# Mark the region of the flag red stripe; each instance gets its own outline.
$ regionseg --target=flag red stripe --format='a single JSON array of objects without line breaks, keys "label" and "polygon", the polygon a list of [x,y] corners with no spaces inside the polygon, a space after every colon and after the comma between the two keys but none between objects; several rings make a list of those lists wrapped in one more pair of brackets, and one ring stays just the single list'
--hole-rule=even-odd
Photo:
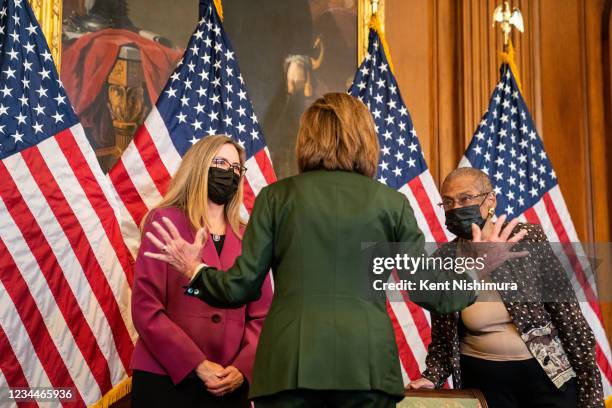
[{"label": "flag red stripe", "polygon": [[600,343],[597,339],[596,344],[596,357],[598,365],[601,371],[605,376],[608,380],[608,382],[612,382],[612,368],[609,361],[601,347]]},{"label": "flag red stripe", "polygon": [[250,215],[254,204],[255,199],[255,195],[252,188],[249,183],[248,179],[245,177],[243,177],[243,203]]},{"label": "flag red stripe", "polygon": [[[0,371],[3,373],[9,387],[14,388],[25,388],[30,387],[28,383],[21,366],[11,346],[4,330],[0,326],[0,357]],[[17,405],[21,408],[38,407],[40,406],[34,401],[30,402],[21,402]]]},{"label": "flag red stripe", "polygon": [[104,194],[98,182],[95,182],[95,177],[76,141],[74,135],[69,130],[65,130],[56,136],[56,141],[67,158],[75,177],[77,178],[93,209],[96,213],[104,228],[109,241],[113,248],[125,274],[129,285],[132,286],[133,280],[133,267],[134,261],[123,239],[120,227],[114,211]]},{"label": "flag red stripe", "polygon": [[535,211],[533,207],[532,207],[528,209],[523,213],[528,223],[535,224],[541,224],[541,222]]},{"label": "flag red stripe", "polygon": [[172,177],[163,163],[146,125],[144,125],[139,127],[133,139],[135,145],[145,166],[159,193],[163,196]]},{"label": "flag red stripe", "polygon": [[387,299],[386,305],[388,314],[391,320],[391,321],[395,335],[400,360],[410,380],[419,379],[421,375],[419,371],[419,366],[410,346],[406,340],[398,319],[389,302]]},{"label": "flag red stripe", "polygon": [[[400,292],[405,303],[413,319],[416,328],[420,337],[423,343],[426,350],[431,340],[431,330],[429,322],[427,318],[423,309],[410,300],[409,295],[405,290],[400,291]],[[401,280],[398,275],[396,270],[393,270],[392,275],[396,282],[399,282]]]},{"label": "flag red stripe", "polygon": [[[0,191],[7,208],[17,226],[21,232],[32,254],[36,259],[45,278],[56,303],[85,361],[88,365],[99,387],[104,390],[111,386],[110,372],[106,360],[97,343],[96,338],[85,318],[59,263],[47,241],[34,216],[21,197],[11,176],[2,162],[0,166],[0,177],[3,181]],[[21,153],[30,169],[36,169],[34,176],[56,218],[64,222],[63,229],[67,236],[77,235],[82,239],[82,234],[77,227],[78,223],[71,211],[65,204],[63,194],[50,175],[37,147],[33,147]],[[93,252],[87,255],[93,257]]]},{"label": "flag red stripe", "polygon": [[420,337],[423,342],[424,347],[427,351],[427,349],[431,341],[431,328],[424,311],[421,307],[412,302],[407,299],[406,304],[412,316],[418,331]]},{"label": "flag red stripe", "polygon": [[[0,371],[3,373],[7,383],[2,385],[7,385],[12,388],[25,388],[29,387],[28,383],[15,354],[1,326],[0,329],[0,357]],[[30,402],[20,402],[19,405],[20,408],[36,407],[40,406],[34,401]]]},{"label": "flag red stripe", "polygon": [[[564,251],[568,257],[574,271],[590,305],[600,320],[601,320],[601,314],[596,299],[596,297],[576,254],[572,245],[563,245]],[[546,210],[554,228],[559,238],[559,241],[563,243],[571,243],[562,221],[548,193],[543,195],[543,200]]]},{"label": "flag red stripe", "polygon": [[256,161],[265,179],[267,184],[271,184],[276,181],[276,177],[271,163],[266,153],[265,149],[262,149],[254,155]]},{"label": "flag red stripe", "polygon": [[[28,383],[20,363],[17,358],[6,334],[0,325],[0,354],[3,358],[0,358],[0,369],[5,377],[9,387],[28,387]],[[31,406],[38,406],[35,404]]]},{"label": "flag red stripe", "polygon": [[[596,360],[601,372],[605,375],[609,382],[612,382],[612,368],[599,343],[599,339],[596,339]],[[538,216],[533,207],[531,207],[523,213],[526,219],[529,223],[536,224],[542,224]],[[546,211],[549,215],[550,218],[550,212]],[[548,197],[548,194],[544,195]],[[565,235],[567,239],[567,234],[565,234]],[[599,317],[599,314],[596,315]]]},{"label": "flag red stripe", "polygon": [[[79,262],[95,296],[98,301],[111,329],[117,350],[126,370],[129,366],[133,348],[133,344],[126,325],[121,314],[117,301],[98,261],[94,254],[94,249],[85,237],[85,233],[76,216],[68,204],[60,187],[47,166],[38,148],[34,147],[23,152],[22,155],[35,181],[45,198],[49,206],[71,245],[73,251]],[[75,327],[82,327],[86,335],[91,335],[91,340],[96,339],[73,296],[69,299],[74,299],[73,310],[81,312],[74,316],[79,320],[66,319],[70,328]],[[89,365],[104,362],[104,368],[107,372],[110,386],[110,374],[108,370],[108,363],[94,340],[97,350],[82,351]],[[32,251],[37,257],[54,256],[46,241]],[[40,237],[43,237],[37,223],[28,228],[28,224],[19,227],[31,234],[35,229],[40,231]],[[102,367],[91,367],[93,373],[97,380],[101,374]],[[99,383],[103,392],[107,390],[106,383]],[[62,270],[58,263],[56,271]],[[60,296],[59,287],[56,297]],[[66,290],[72,295],[67,285]]]},{"label": "flag red stripe", "polygon": [[415,177],[407,183],[410,188],[418,203],[422,213],[436,242],[446,242],[447,238],[443,230],[437,215],[434,210],[430,199],[421,181],[420,177]]},{"label": "flag red stripe", "polygon": [[139,225],[143,216],[147,213],[148,209],[138,191],[132,181],[127,171],[121,158],[120,158],[110,171],[109,176],[119,197],[122,201],[127,210],[136,224]]},{"label": "flag red stripe", "polygon": [[[581,286],[586,296],[589,305],[595,314],[600,323],[602,320],[601,313],[597,299],[582,267],[572,245],[563,245],[564,251],[569,259],[573,269],[577,276],[577,279]],[[548,215],[557,234],[561,242],[569,243],[570,241],[562,221],[548,193],[543,195],[543,200]],[[612,368],[598,341],[597,340],[596,353],[596,359],[600,369],[609,381],[612,382]]]},{"label": "flag red stripe", "polygon": [[[563,248],[571,263],[573,268],[589,302],[588,303],[595,312],[599,319],[601,320],[599,308],[596,302],[592,289],[587,280],[583,270],[571,245],[564,245]],[[569,243],[569,238],[555,208],[548,194],[543,195],[547,213],[558,236],[561,243]],[[532,206],[524,212],[525,217],[529,223],[536,224],[541,224],[541,221]]]},{"label": "flag red stripe", "polygon": [[[0,253],[4,255],[0,257],[0,280],[4,286],[8,295],[11,299],[28,334],[33,347],[53,387],[72,387],[77,399],[82,402],[82,397],[75,385],[62,358],[54,344],[41,314],[29,290],[3,241],[0,239]],[[4,200],[4,193],[0,193],[0,195]]]}]

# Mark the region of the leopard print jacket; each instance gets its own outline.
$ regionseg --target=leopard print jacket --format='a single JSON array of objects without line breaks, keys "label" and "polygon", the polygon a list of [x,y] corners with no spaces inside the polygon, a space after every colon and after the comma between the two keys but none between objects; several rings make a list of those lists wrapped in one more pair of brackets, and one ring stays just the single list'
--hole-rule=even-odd
[{"label": "leopard print jacket", "polygon": [[[553,383],[559,387],[572,377],[576,377],[579,408],[600,408],[604,406],[601,379],[595,360],[595,336],[581,312],[577,299],[572,295],[573,301],[555,302],[534,301],[529,303],[512,300],[515,295],[501,290],[499,293],[512,319],[525,343]],[[532,270],[540,267],[541,275],[550,278],[550,287],[560,287],[559,282],[565,282],[569,285],[561,264],[548,244],[546,236],[540,225],[530,224],[519,224],[513,232],[525,229],[529,232],[521,243],[537,242],[538,251],[533,251],[526,257],[507,261],[490,275],[492,279],[499,282],[508,282],[520,280],[521,286],[536,291],[538,274]],[[451,314],[438,315],[432,314],[432,339],[426,360],[426,369],[421,375],[434,383],[437,388],[442,387],[446,379],[452,375],[455,388],[461,388],[460,353],[460,338],[462,330],[459,311]],[[439,256],[454,256],[456,245],[451,243],[441,247],[437,252]]]}]

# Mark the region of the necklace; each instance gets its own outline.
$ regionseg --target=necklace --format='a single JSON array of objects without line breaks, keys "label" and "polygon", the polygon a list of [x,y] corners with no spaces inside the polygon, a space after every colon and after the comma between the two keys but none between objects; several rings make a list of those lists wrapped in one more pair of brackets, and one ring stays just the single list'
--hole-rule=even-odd
[{"label": "necklace", "polygon": [[[211,234],[213,241],[218,242],[220,242],[222,235],[222,234],[213,233],[211,230]],[[222,223],[222,224],[213,228],[211,228],[212,230],[217,231],[221,231],[225,232],[225,227],[226,229],[225,223]]]}]

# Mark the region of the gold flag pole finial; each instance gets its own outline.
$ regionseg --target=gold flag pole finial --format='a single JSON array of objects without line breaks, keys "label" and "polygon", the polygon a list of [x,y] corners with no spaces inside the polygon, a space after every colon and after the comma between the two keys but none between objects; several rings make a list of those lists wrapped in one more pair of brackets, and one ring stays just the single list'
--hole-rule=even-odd
[{"label": "gold flag pole finial", "polygon": [[524,32],[524,24],[522,15],[519,9],[516,6],[511,12],[510,6],[508,1],[504,1],[503,5],[500,5],[495,8],[493,15],[493,27],[497,23],[499,23],[504,37],[504,51],[507,50],[510,39],[510,34],[513,26],[521,32]]},{"label": "gold flag pole finial", "polygon": [[511,31],[513,26],[522,33],[524,32],[524,22],[520,10],[516,7],[511,11],[510,6],[508,1],[504,1],[504,5],[500,5],[494,10],[493,19],[493,27],[497,23],[499,23],[504,35],[503,51],[499,53],[503,63],[508,64],[513,73],[520,92],[522,93],[522,87],[518,70],[515,58],[515,51],[510,36]]}]

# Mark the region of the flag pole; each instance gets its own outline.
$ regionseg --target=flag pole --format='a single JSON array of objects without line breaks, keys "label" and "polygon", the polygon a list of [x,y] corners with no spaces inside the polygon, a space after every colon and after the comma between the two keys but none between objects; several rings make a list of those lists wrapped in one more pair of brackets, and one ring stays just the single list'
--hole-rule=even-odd
[{"label": "flag pole", "polygon": [[508,43],[504,48],[504,51],[499,52],[499,55],[503,63],[507,63],[512,71],[516,80],[519,90],[523,95],[523,91],[522,84],[520,78],[520,74],[516,63],[515,56],[516,56],[512,41],[510,39]]},{"label": "flag pole", "polygon": [[499,55],[503,63],[508,64],[513,73],[520,92],[522,93],[522,84],[521,84],[519,71],[515,59],[515,52],[510,35],[513,28],[516,28],[520,33],[524,32],[524,22],[520,11],[516,6],[512,11],[508,1],[504,1],[503,5],[500,5],[496,7],[493,13],[493,27],[497,22],[503,34],[503,48]]},{"label": "flag pole", "polygon": [[386,57],[389,64],[389,67],[392,73],[394,71],[393,66],[385,36],[382,29],[382,24],[379,17],[378,10],[379,0],[371,0],[371,15],[369,23],[369,28],[375,30],[378,34]]}]

